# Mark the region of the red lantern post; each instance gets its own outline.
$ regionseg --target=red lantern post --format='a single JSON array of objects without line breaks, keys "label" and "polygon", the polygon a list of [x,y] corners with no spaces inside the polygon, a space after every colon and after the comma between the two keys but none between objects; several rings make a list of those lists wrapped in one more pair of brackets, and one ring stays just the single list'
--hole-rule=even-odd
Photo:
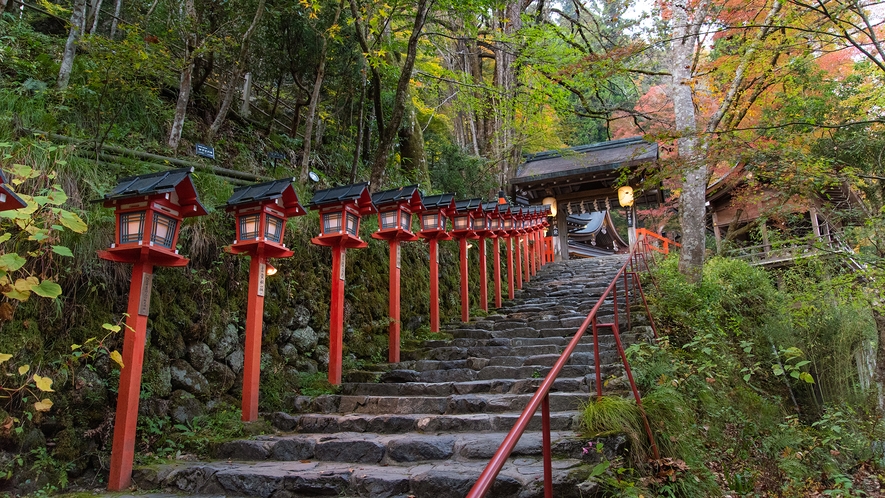
[{"label": "red lantern post", "polygon": [[294,177],[236,188],[227,203],[227,211],[235,214],[237,236],[235,242],[224,250],[233,254],[247,254],[251,256],[246,325],[246,340],[244,354],[244,371],[241,413],[242,421],[256,421],[258,416],[260,364],[265,288],[265,277],[269,275],[267,262],[268,258],[280,258],[291,257],[294,253],[286,248],[283,242],[285,225],[287,218],[306,214],[292,185]]},{"label": "red lantern post", "polygon": [[513,210],[509,204],[502,204],[498,207],[501,218],[500,237],[505,241],[507,252],[508,295],[509,299],[514,299],[515,291],[515,285],[514,264],[512,239],[513,235]]},{"label": "red lantern post", "polygon": [[[499,239],[501,223],[501,217],[499,211],[500,205],[498,201],[486,203],[483,206],[484,213],[486,220],[486,228],[484,232],[478,232],[481,248],[485,246],[485,237],[494,240],[493,269],[493,283],[495,287],[495,308],[501,308],[501,279],[500,256],[500,248]],[[481,251],[482,269],[485,265],[484,254]],[[487,296],[484,296],[484,302],[488,303]],[[487,303],[484,310],[488,310]]]},{"label": "red lantern post", "polygon": [[332,277],[330,311],[330,335],[328,380],[332,385],[341,384],[342,374],[344,291],[346,248],[364,248],[369,245],[359,238],[359,227],[361,216],[375,212],[368,189],[368,183],[364,182],[315,192],[309,208],[319,210],[320,216],[321,235],[310,240],[313,244],[332,247]]},{"label": "red lantern post", "polygon": [[497,202],[481,203],[481,211],[473,220],[472,224],[473,230],[478,238],[479,256],[480,298],[480,306],[484,311],[488,311],[488,270],[486,248],[486,239],[495,237],[495,232],[491,228],[492,219],[497,217]]},{"label": "red lantern post", "polygon": [[521,228],[522,228],[521,232],[523,235],[522,241],[523,245],[523,257],[525,278],[525,282],[529,282],[532,275],[530,262],[531,258],[530,251],[530,240],[532,232],[531,221],[531,213],[529,207],[523,207],[521,211],[522,217]]},{"label": "red lantern post", "polygon": [[524,233],[522,228],[523,220],[523,208],[514,208],[512,212],[513,225],[513,229],[511,233],[512,244],[515,246],[516,256],[516,288],[521,290],[523,281],[522,254],[522,242],[520,237]]},{"label": "red lantern post", "polygon": [[389,363],[396,363],[400,361],[400,331],[401,327],[400,312],[400,288],[401,262],[400,241],[418,241],[418,237],[411,231],[412,219],[412,214],[419,211],[423,208],[420,192],[417,185],[412,185],[397,189],[379,192],[372,195],[372,202],[378,211],[379,221],[379,230],[371,236],[380,240],[387,240],[389,244],[389,315],[390,319],[389,330]]},{"label": "red lantern post", "polygon": [[468,239],[474,239],[478,238],[472,230],[472,220],[478,216],[482,216],[481,199],[471,199],[456,202],[455,212],[453,220],[453,224],[452,237],[459,241],[460,251],[461,302],[462,312],[462,322],[469,322],[468,265],[467,257],[468,243]]},{"label": "red lantern post", "polygon": [[12,191],[7,184],[7,180],[3,172],[0,170],[0,211],[8,211],[22,208],[27,206],[27,203]]},{"label": "red lantern post", "polygon": [[108,489],[115,492],[130,486],[135,443],[140,389],[153,270],[153,266],[178,267],[184,266],[189,262],[176,249],[180,225],[184,218],[205,215],[206,211],[200,202],[190,176],[192,169],[179,169],[152,174],[135,176],[122,179],[112,192],[104,196],[104,206],[115,209],[116,226],[114,242],[107,251],[97,251],[100,258],[116,262],[133,264],[123,349],[123,365],[120,375]]},{"label": "red lantern post", "polygon": [[418,236],[427,240],[429,248],[430,266],[430,332],[439,332],[440,328],[439,311],[439,267],[438,242],[442,240],[451,240],[451,236],[446,230],[447,218],[452,216],[455,210],[454,194],[450,193],[424,197],[423,202],[424,209],[421,213],[421,229]]}]

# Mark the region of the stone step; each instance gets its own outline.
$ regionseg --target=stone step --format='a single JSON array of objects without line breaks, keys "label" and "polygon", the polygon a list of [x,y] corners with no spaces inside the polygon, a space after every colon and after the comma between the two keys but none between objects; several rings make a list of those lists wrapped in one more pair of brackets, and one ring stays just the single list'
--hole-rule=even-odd
[{"label": "stone step", "polygon": [[[456,415],[478,413],[498,413],[522,410],[527,405],[533,394],[509,394],[471,393],[445,396],[380,396],[358,395],[324,395],[315,397],[297,396],[294,400],[293,413],[334,414],[390,414],[394,415],[421,414]],[[587,392],[556,392],[549,395],[551,411],[578,410],[589,398]]]},{"label": "stone step", "polygon": [[[523,394],[534,393],[544,379],[538,378],[529,379],[496,379],[461,382],[428,383],[418,382],[390,383],[358,383],[342,384],[339,394],[348,395],[393,396],[446,396],[458,394],[475,394],[479,393],[500,394]],[[559,377],[554,381],[553,392],[589,392],[586,377]]]},{"label": "stone step", "polygon": [[[331,496],[358,498],[383,498],[411,496],[441,498],[463,498],[477,480],[487,462],[445,462],[406,466],[361,464],[306,461],[243,463],[230,462],[178,463],[137,469],[133,477],[140,489],[160,489],[191,494],[199,493],[262,498],[279,497]],[[496,498],[531,498],[544,496],[543,485],[543,461],[537,457],[516,457],[510,459],[504,466],[488,496]],[[590,469],[576,459],[558,459],[553,461],[554,496],[568,498],[581,496],[576,484],[586,479]]]},{"label": "stone step", "polygon": [[[392,465],[422,461],[488,459],[492,457],[506,436],[505,432],[474,434],[419,434],[411,433],[387,435],[344,432],[333,434],[295,434],[276,436],[260,436],[254,439],[232,441],[221,444],[215,453],[215,458],[237,461],[262,461],[266,460],[287,461],[309,460]],[[551,432],[551,447],[553,456],[559,458],[581,458],[583,441],[576,433],[569,431]],[[523,435],[514,449],[512,456],[542,456],[542,432],[528,432]]]},{"label": "stone step", "polygon": [[[286,432],[295,431],[301,433],[329,433],[350,432],[385,434],[394,434],[410,432],[436,433],[441,432],[505,432],[510,430],[520,414],[519,412],[461,414],[352,414],[342,415],[318,413],[295,415],[278,412],[271,416],[272,424],[278,429]],[[578,430],[580,411],[550,411],[551,431]],[[537,431],[541,429],[541,415],[539,410],[529,423],[528,430]]]}]

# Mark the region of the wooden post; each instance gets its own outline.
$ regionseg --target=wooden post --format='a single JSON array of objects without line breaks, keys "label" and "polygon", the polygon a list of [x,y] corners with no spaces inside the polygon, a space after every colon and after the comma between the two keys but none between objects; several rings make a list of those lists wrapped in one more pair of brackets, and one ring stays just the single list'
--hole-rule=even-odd
[{"label": "wooden post", "polygon": [[439,309],[439,272],[438,241],[435,239],[429,239],[430,271],[430,328],[431,332],[439,332],[440,328]]},{"label": "wooden post", "polygon": [[523,245],[524,243],[523,252],[524,262],[525,278],[525,282],[529,282],[531,276],[530,253],[530,249],[529,242],[530,234],[526,234],[523,238]]},{"label": "wooden post", "polygon": [[461,294],[462,322],[466,323],[469,322],[469,315],[468,272],[467,248],[468,242],[466,237],[459,238],[460,252],[460,263],[461,285]]},{"label": "wooden post", "polygon": [[508,283],[508,293],[509,299],[514,299],[515,291],[514,259],[514,250],[512,236],[505,237],[507,247]]},{"label": "wooden post", "polygon": [[138,261],[133,266],[127,310],[126,328],[124,333],[123,360],[124,365],[120,373],[118,394],[112,446],[111,463],[108,486],[109,491],[120,491],[130,487],[133,463],[139,400],[146,336],[146,328],[149,311],[153,264],[146,261]]},{"label": "wooden post", "polygon": [[486,237],[480,237],[478,241],[479,251],[480,300],[480,308],[488,312],[488,286],[487,269],[486,246]]},{"label": "wooden post", "polygon": [[266,273],[266,258],[260,253],[251,257],[250,266],[250,276],[247,303],[246,334],[244,355],[243,388],[241,406],[241,419],[248,422],[256,421],[258,417],[258,408],[261,350],[263,323],[264,293]]},{"label": "wooden post", "polygon": [[390,240],[389,245],[389,315],[390,320],[389,329],[389,363],[398,363],[400,360],[400,328],[401,330],[400,309],[401,304],[400,295],[401,265],[400,246],[398,240]]},{"label": "wooden post", "polygon": [[560,259],[556,261],[569,261],[568,234],[568,228],[566,220],[567,216],[567,203],[563,203],[559,203],[557,221],[557,227],[559,234],[559,243],[560,251],[558,255]]},{"label": "wooden post", "polygon": [[343,332],[344,297],[345,275],[345,259],[346,249],[336,244],[332,249],[332,273],[330,319],[329,364],[328,380],[333,385],[340,385],[342,378]]},{"label": "wooden post", "polygon": [[499,309],[502,305],[502,293],[501,270],[500,243],[500,237],[496,237],[494,240],[494,274],[495,296],[495,307]]},{"label": "wooden post", "polygon": [[712,213],[712,221],[715,240],[716,243],[717,253],[721,253],[722,247],[722,241],[721,232],[719,227],[717,211],[716,213],[715,209]]}]

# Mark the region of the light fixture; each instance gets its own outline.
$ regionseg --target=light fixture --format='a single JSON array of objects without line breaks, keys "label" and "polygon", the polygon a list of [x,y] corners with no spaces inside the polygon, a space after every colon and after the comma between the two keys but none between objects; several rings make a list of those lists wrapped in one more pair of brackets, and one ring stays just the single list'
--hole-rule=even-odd
[{"label": "light fixture", "polygon": [[618,196],[619,202],[622,207],[631,207],[634,203],[634,195],[633,188],[628,185],[618,188]]},{"label": "light fixture", "polygon": [[278,270],[277,269],[277,268],[268,263],[267,265],[266,263],[266,272],[265,272],[267,276],[271,276],[276,274]]},{"label": "light fixture", "polygon": [[542,204],[550,206],[550,216],[555,217],[557,213],[556,199],[553,197],[547,197],[542,200]]}]

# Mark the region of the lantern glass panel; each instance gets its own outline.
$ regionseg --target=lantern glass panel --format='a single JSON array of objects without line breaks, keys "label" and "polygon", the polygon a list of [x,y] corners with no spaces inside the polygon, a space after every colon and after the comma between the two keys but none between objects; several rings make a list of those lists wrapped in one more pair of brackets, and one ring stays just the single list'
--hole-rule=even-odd
[{"label": "lantern glass panel", "polygon": [[145,211],[125,213],[120,214],[120,244],[135,243],[139,242],[143,237],[144,229]]},{"label": "lantern glass panel", "polygon": [[446,230],[447,222],[447,218],[445,214],[440,213],[439,218],[440,222],[438,228],[442,230]]},{"label": "lantern glass panel", "polygon": [[340,233],[342,230],[342,212],[329,212],[327,213],[323,213],[323,234]]},{"label": "lantern glass panel", "polygon": [[350,235],[354,236],[358,236],[359,224],[359,217],[353,213],[347,212],[347,231]]},{"label": "lantern glass panel", "polygon": [[283,234],[284,220],[278,217],[267,214],[266,217],[265,236],[266,240],[277,243],[281,242]]},{"label": "lantern glass panel", "polygon": [[421,215],[422,230],[435,230],[439,228],[439,217],[437,213],[426,213]]},{"label": "lantern glass panel", "polygon": [[173,218],[155,212],[153,215],[153,221],[151,235],[151,243],[168,248],[172,248],[175,236],[177,221]]},{"label": "lantern glass panel", "polygon": [[411,231],[411,213],[401,212],[401,228],[406,231]]},{"label": "lantern glass panel", "polygon": [[397,211],[395,210],[380,213],[381,230],[396,228],[397,224]]},{"label": "lantern glass panel", "polygon": [[239,216],[239,233],[240,231],[239,240],[253,240],[258,238],[260,214],[256,213],[256,214],[243,215]]},{"label": "lantern glass panel", "polygon": [[507,230],[509,230],[513,228],[513,223],[512,219],[504,219],[503,222],[503,228]]},{"label": "lantern glass panel", "polygon": [[489,226],[491,230],[498,230],[500,227],[500,220],[497,218],[492,218],[491,220],[490,218],[490,222]]},{"label": "lantern glass panel", "polygon": [[454,228],[457,230],[467,230],[469,227],[469,216],[456,216],[454,219]]},{"label": "lantern glass panel", "polygon": [[486,225],[486,219],[483,215],[483,217],[479,217],[474,219],[472,225],[474,230],[480,230],[485,229]]}]

